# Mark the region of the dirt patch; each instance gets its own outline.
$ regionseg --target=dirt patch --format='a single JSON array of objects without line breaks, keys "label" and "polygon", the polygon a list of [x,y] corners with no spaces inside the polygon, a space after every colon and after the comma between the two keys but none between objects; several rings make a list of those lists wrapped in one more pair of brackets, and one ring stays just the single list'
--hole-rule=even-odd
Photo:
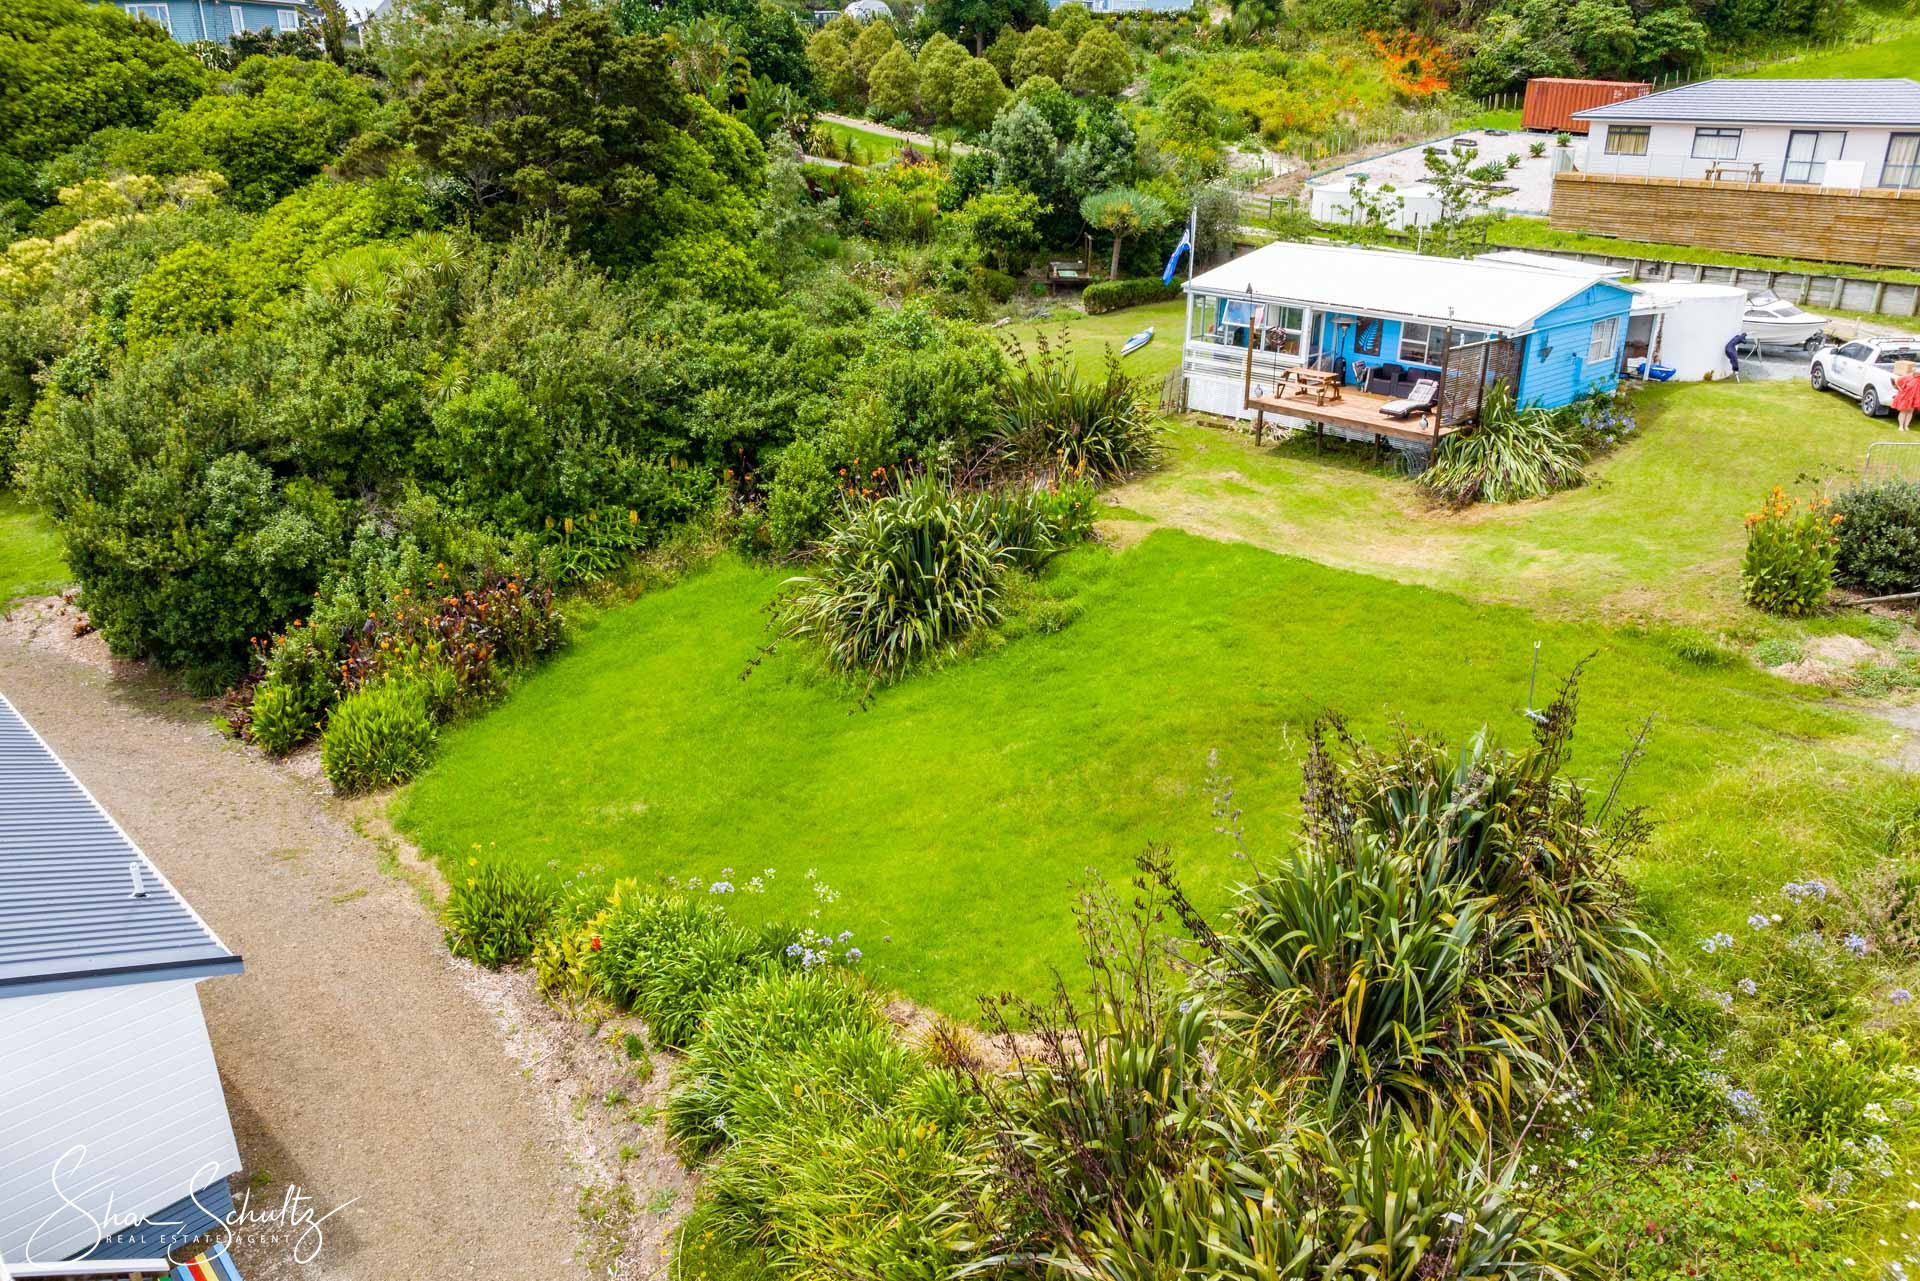
[{"label": "dirt patch", "polygon": [[615,1266],[618,1276],[656,1276],[667,1267],[670,1238],[692,1204],[697,1180],[668,1149],[665,1131],[665,1102],[677,1056],[644,1051],[644,1024],[633,1018],[580,1018],[556,1008],[538,992],[536,976],[527,968],[492,972],[455,958],[448,962],[469,994],[491,1011],[509,1056],[539,1091],[575,1171],[587,1264],[597,1274]]},{"label": "dirt patch", "polygon": [[[600,1237],[582,1230],[581,1195],[604,1141],[559,1125],[539,1069],[523,1070],[498,1031],[501,1009],[520,1028],[539,1027],[537,1014],[449,961],[430,904],[431,875],[357,829],[356,812],[317,784],[219,735],[207,706],[136,666],[105,659],[96,637],[73,638],[70,617],[40,601],[0,631],[0,687],[246,964],[244,974],[205,981],[200,990],[243,1162],[233,1187],[257,1209],[279,1205],[296,1184],[317,1215],[331,1211],[318,1260],[298,1266],[285,1242],[235,1242],[235,1258],[251,1281],[449,1281],[509,1270],[556,1281],[583,1277]],[[653,1258],[622,1263],[621,1274],[643,1276],[658,1269]]]},{"label": "dirt patch", "polygon": [[71,593],[63,595],[21,599],[0,617],[0,644],[13,645],[52,655],[104,672],[137,672],[140,666],[114,657]]},{"label": "dirt patch", "polygon": [[1882,652],[1870,643],[1857,637],[1836,634],[1812,638],[1805,643],[1805,650],[1809,659],[1822,662],[1837,671],[1846,671],[1865,662],[1880,660],[1883,656]]}]

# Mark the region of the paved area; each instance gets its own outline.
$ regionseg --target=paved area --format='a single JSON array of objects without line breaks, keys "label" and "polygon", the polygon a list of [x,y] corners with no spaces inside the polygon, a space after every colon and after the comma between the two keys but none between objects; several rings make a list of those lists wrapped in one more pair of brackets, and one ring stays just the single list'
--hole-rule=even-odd
[{"label": "paved area", "polygon": [[[1425,180],[1427,172],[1423,151],[1429,146],[1449,147],[1455,139],[1468,139],[1478,143],[1478,162],[1501,161],[1514,152],[1522,157],[1519,167],[1507,174],[1506,185],[1512,189],[1497,196],[1493,207],[1513,213],[1544,215],[1549,211],[1556,153],[1561,153],[1552,134],[1493,130],[1467,130],[1411,145],[1390,153],[1354,163],[1313,181],[1323,182],[1363,172],[1376,187],[1388,183],[1400,188]],[[1586,140],[1576,134],[1568,151],[1576,167],[1584,156]],[[1529,154],[1530,143],[1546,142],[1546,154],[1536,159]]]},{"label": "paved area", "polygon": [[488,1008],[471,994],[439,941],[438,925],[405,878],[390,873],[394,854],[354,830],[353,817],[318,784],[222,738],[203,705],[140,670],[109,661],[97,638],[50,632],[40,644],[18,614],[0,630],[0,692],[4,692],[229,945],[245,957],[245,974],[204,982],[200,990],[245,1168],[234,1182],[236,1197],[251,1190],[255,1208],[276,1207],[295,1184],[325,1221],[323,1249],[306,1267],[293,1264],[287,1244],[235,1244],[235,1256],[249,1281],[435,1281],[508,1274],[563,1281],[588,1275],[577,1260],[576,1194],[562,1137],[533,1085],[508,1056]]}]

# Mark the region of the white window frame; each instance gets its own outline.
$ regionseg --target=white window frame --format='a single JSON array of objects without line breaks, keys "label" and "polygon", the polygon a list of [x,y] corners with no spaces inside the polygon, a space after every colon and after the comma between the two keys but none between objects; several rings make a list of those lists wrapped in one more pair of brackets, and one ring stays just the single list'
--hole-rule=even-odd
[{"label": "white window frame", "polygon": [[[1399,364],[1438,365],[1438,354],[1435,350],[1436,343],[1444,343],[1445,326],[1403,321],[1399,333],[1397,352]],[[1422,330],[1424,334],[1417,344],[1409,344],[1409,331],[1416,328]],[[1420,354],[1416,356],[1409,353],[1410,345],[1417,345]]]},{"label": "white window frame", "polygon": [[170,6],[164,3],[134,3],[125,5],[125,10],[130,16],[138,18],[143,17],[155,21],[171,35],[173,30],[171,23]]},{"label": "white window frame", "polygon": [[[1692,158],[1715,160],[1737,160],[1742,140],[1742,130],[1738,128],[1714,127],[1695,127],[1691,153]],[[1703,148],[1703,143],[1713,144]]]},{"label": "white window frame", "polygon": [[297,10],[285,9],[277,9],[276,14],[278,32],[289,33],[300,31],[300,15]]},{"label": "white window frame", "polygon": [[[1843,130],[1792,130],[1789,134],[1788,144],[1782,169],[1782,182],[1806,185],[1819,185],[1823,183],[1826,164],[1844,155],[1847,132]],[[1793,154],[1795,142],[1802,138],[1814,139],[1809,156],[1796,159]],[[1838,139],[1830,154],[1822,155],[1822,150],[1832,139]]]},{"label": "white window frame", "polygon": [[247,29],[244,8],[241,4],[231,4],[230,9],[230,36],[239,36],[247,33]]},{"label": "white window frame", "polygon": [[[1603,154],[1622,156],[1644,157],[1649,154],[1651,125],[1608,125]],[[1634,140],[1638,145],[1630,148],[1619,145],[1623,140]]]},{"label": "white window frame", "polygon": [[1594,320],[1586,360],[1587,364],[1604,363],[1612,359],[1618,348],[1620,325],[1620,317],[1614,316]]}]

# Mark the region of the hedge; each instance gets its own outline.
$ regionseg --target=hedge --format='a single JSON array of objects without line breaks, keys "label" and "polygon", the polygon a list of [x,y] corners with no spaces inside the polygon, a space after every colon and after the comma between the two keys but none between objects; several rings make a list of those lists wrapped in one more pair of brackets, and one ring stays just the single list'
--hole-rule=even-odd
[{"label": "hedge", "polygon": [[1090,314],[1100,314],[1146,303],[1169,300],[1181,296],[1180,285],[1166,286],[1157,278],[1141,278],[1097,283],[1089,285],[1084,291],[1083,300],[1086,311]]}]

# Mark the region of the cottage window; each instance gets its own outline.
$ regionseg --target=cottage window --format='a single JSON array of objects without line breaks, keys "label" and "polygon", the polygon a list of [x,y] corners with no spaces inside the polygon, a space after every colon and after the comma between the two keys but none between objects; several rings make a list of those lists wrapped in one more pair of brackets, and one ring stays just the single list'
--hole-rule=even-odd
[{"label": "cottage window", "polygon": [[300,26],[300,21],[298,11],[282,9],[277,11],[277,20],[279,30],[284,33],[297,32]]},{"label": "cottage window", "polygon": [[1899,188],[1920,187],[1920,133],[1896,133],[1891,136],[1880,185],[1884,187]]},{"label": "cottage window", "polygon": [[1439,361],[1444,347],[1444,327],[1410,323],[1404,323],[1401,329],[1399,348],[1399,358],[1402,363],[1423,364],[1434,364]]},{"label": "cottage window", "polygon": [[1607,127],[1605,149],[1605,155],[1645,156],[1649,153],[1650,125],[1612,125]]},{"label": "cottage window", "polygon": [[1844,131],[1794,131],[1790,133],[1782,181],[1790,183],[1820,184],[1824,179],[1826,162],[1841,158],[1846,136]]},{"label": "cottage window", "polygon": [[1608,317],[1594,322],[1591,333],[1589,349],[1586,357],[1587,363],[1602,363],[1612,359],[1617,344],[1620,322],[1618,317]]},{"label": "cottage window", "polygon": [[172,32],[169,6],[165,4],[130,4],[125,7],[130,16],[148,19],[157,23],[170,33]]},{"label": "cottage window", "polygon": [[1710,159],[1733,159],[1738,156],[1742,130],[1735,128],[1700,127],[1695,129],[1692,152],[1693,158]]}]

